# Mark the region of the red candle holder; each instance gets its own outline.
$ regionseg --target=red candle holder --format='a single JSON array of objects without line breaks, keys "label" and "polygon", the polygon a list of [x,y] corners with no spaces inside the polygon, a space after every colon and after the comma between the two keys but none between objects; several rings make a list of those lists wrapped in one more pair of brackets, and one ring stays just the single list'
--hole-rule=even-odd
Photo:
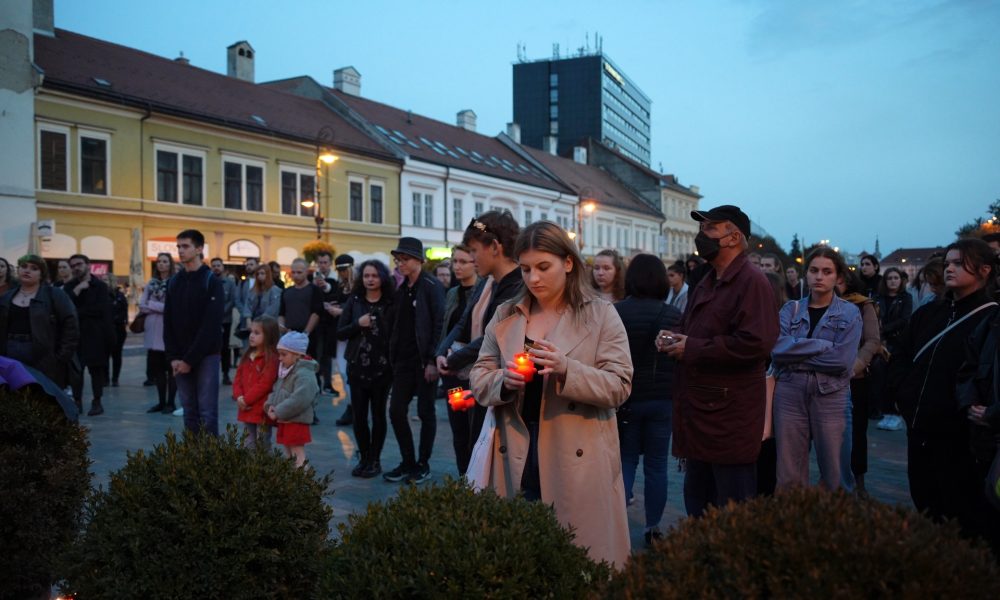
[{"label": "red candle holder", "polygon": [[512,370],[522,375],[525,383],[531,382],[536,369],[531,359],[531,355],[525,352],[525,353],[516,353],[513,358],[516,366]]},{"label": "red candle holder", "polygon": [[465,411],[472,407],[475,402],[475,400],[471,393],[466,391],[462,387],[450,388],[447,396],[449,404],[454,411]]}]

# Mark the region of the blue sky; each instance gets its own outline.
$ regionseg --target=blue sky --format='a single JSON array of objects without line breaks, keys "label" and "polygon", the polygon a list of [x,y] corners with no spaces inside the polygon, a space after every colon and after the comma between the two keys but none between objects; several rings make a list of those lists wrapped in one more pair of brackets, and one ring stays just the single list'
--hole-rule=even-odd
[{"label": "blue sky", "polygon": [[362,95],[451,123],[460,109],[476,110],[480,132],[496,135],[512,117],[512,64],[522,43],[531,59],[551,57],[555,42],[566,55],[601,34],[605,53],[652,99],[652,164],[702,189],[704,206],[737,203],[787,248],[794,232],[809,243],[825,237],[848,251],[871,250],[877,233],[884,254],[899,246],[923,246],[949,242],[958,226],[984,213],[989,203],[1000,197],[1000,15],[1000,0],[882,0],[877,2],[768,0],[682,2],[671,0],[461,2],[457,1],[196,1],[55,0],[56,26],[172,58],[182,52],[197,66],[225,73],[225,47],[246,38],[255,49],[258,82],[305,74],[329,85],[334,69],[351,64],[362,73]]}]

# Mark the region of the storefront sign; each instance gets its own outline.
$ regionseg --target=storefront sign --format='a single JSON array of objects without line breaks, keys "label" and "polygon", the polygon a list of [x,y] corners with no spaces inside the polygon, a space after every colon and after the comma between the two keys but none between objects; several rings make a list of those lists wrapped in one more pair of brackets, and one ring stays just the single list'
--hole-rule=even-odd
[{"label": "storefront sign", "polygon": [[259,258],[261,254],[259,246],[250,240],[237,240],[228,245],[228,254],[230,259],[239,258]]}]

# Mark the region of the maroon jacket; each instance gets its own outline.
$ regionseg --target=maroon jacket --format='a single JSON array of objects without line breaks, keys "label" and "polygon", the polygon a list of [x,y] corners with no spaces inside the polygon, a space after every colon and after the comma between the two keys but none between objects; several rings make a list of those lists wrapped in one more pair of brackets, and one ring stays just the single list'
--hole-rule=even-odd
[{"label": "maroon jacket", "polygon": [[680,332],[688,336],[683,357],[675,371],[673,398],[673,452],[675,456],[718,464],[745,464],[754,462],[758,456],[763,432],[765,407],[765,362],[775,344],[779,331],[779,321],[770,284],[761,272],[741,254],[726,269],[720,278],[713,269],[705,275],[691,294],[680,327]]}]

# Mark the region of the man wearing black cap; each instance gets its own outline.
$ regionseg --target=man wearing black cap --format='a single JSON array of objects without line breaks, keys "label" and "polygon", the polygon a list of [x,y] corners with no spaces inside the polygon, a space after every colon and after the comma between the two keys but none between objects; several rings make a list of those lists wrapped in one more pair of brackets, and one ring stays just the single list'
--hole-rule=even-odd
[{"label": "man wearing black cap", "polygon": [[661,331],[656,341],[658,349],[679,361],[674,378],[673,453],[686,462],[684,497],[687,514],[699,517],[710,503],[720,507],[730,500],[740,501],[756,494],[756,461],[762,440],[766,402],[765,363],[776,341],[779,327],[773,292],[765,276],[747,260],[745,253],[749,246],[750,220],[737,206],[723,205],[707,211],[692,211],[691,217],[700,223],[700,231],[695,240],[697,251],[712,267],[690,294],[680,328],[676,331]]},{"label": "man wearing black cap", "polygon": [[[389,339],[389,359],[394,371],[389,413],[393,430],[400,448],[402,461],[399,466],[383,475],[385,480],[393,482],[404,481],[420,484],[430,478],[429,462],[436,432],[436,422],[434,400],[438,376],[434,349],[442,330],[445,295],[443,286],[437,279],[422,270],[424,255],[422,243],[416,238],[402,237],[392,254],[398,269],[404,280],[396,291],[394,298],[396,320]],[[408,408],[414,394],[418,398],[417,410],[421,423],[419,456],[415,455],[412,432],[408,420]]]}]

